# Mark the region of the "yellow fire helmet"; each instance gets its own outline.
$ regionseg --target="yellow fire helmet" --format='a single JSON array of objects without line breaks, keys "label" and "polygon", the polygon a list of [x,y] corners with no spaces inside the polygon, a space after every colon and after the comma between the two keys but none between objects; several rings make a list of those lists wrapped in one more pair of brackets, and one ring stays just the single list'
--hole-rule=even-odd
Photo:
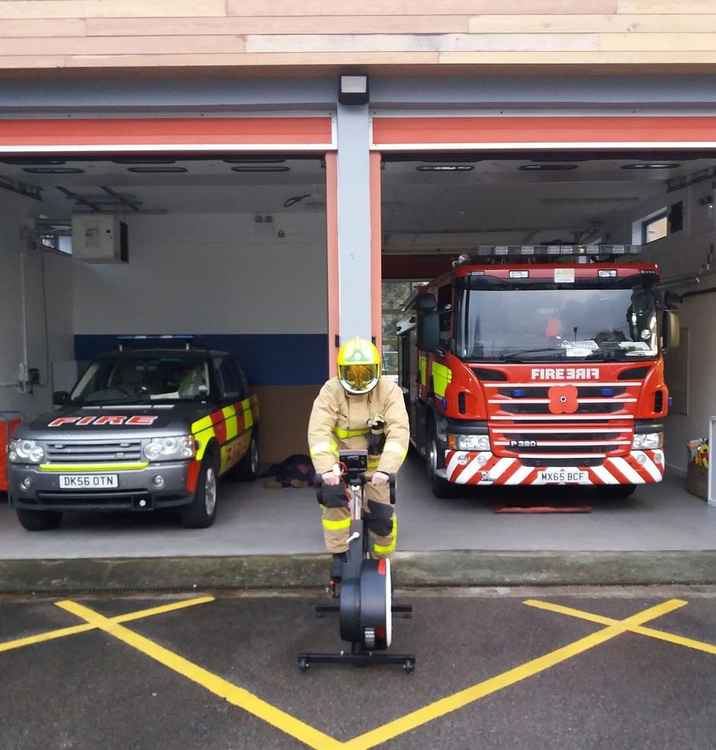
[{"label": "yellow fire helmet", "polygon": [[381,358],[378,349],[370,341],[355,336],[342,345],[339,350],[337,360],[338,375],[340,383],[348,393],[359,395],[368,393],[377,385],[380,375]]}]

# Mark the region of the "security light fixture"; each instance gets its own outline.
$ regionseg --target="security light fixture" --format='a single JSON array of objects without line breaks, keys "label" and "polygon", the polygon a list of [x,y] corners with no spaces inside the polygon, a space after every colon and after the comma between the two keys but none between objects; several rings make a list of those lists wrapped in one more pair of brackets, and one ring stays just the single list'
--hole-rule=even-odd
[{"label": "security light fixture", "polygon": [[135,173],[184,173],[189,172],[187,168],[179,166],[137,166],[133,167],[129,167],[127,171]]},{"label": "security light fixture", "polygon": [[72,167],[49,167],[46,166],[42,167],[27,167],[23,168],[24,172],[32,174],[79,174],[84,172],[83,169]]},{"label": "security light fixture", "polygon": [[625,170],[636,170],[659,169],[673,169],[679,167],[680,163],[668,162],[653,162],[651,163],[638,163],[623,165],[621,168]]},{"label": "security light fixture", "polygon": [[416,171],[427,172],[466,172],[474,170],[474,165],[464,164],[431,164],[429,165],[420,165],[416,167]]},{"label": "security light fixture", "polygon": [[340,104],[349,105],[364,105],[368,103],[369,99],[369,84],[367,75],[346,75],[340,74],[338,84],[338,100]]},{"label": "security light fixture", "polygon": [[290,167],[286,166],[265,166],[258,165],[254,166],[237,166],[231,167],[231,170],[238,173],[281,173],[290,171]]},{"label": "security light fixture", "polygon": [[576,170],[579,166],[576,164],[542,163],[530,163],[532,164],[521,165],[518,170],[525,171],[567,171]]}]

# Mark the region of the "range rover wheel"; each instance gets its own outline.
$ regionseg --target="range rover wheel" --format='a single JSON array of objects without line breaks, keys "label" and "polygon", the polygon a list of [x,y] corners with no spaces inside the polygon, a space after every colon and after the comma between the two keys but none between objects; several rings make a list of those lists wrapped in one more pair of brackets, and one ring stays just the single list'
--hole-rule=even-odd
[{"label": "range rover wheel", "polygon": [[441,477],[437,473],[439,466],[438,455],[439,457],[439,446],[437,436],[433,428],[428,448],[426,458],[427,472],[433,494],[435,497],[443,499],[454,498],[460,495],[460,486],[452,483]]},{"label": "range rover wheel", "polygon": [[21,525],[28,531],[41,531],[55,529],[61,524],[62,516],[62,512],[52,511],[38,511],[21,509],[17,509],[16,512]]},{"label": "range rover wheel", "polygon": [[260,457],[258,445],[258,435],[254,430],[249,447],[246,454],[237,465],[235,469],[235,474],[236,478],[242,481],[253,481],[258,477],[260,468]]},{"label": "range rover wheel", "polygon": [[181,515],[182,523],[186,528],[207,528],[213,524],[216,516],[218,495],[217,493],[218,475],[216,461],[213,456],[206,456],[198,478],[196,491],[192,502],[187,508],[183,510]]}]

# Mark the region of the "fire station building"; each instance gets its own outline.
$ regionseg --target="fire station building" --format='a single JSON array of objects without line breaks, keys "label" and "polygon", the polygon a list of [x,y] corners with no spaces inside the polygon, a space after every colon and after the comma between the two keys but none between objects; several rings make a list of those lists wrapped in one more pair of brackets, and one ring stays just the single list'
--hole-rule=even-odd
[{"label": "fire station building", "polygon": [[[716,409],[716,280],[713,270],[716,174],[716,11],[701,0],[462,0],[349,3],[344,0],[153,0],[3,0],[0,4],[0,411],[30,419],[51,408],[52,392],[70,389],[87,362],[112,348],[121,335],[191,335],[237,355],[262,406],[262,460],[268,464],[306,450],[305,431],[310,407],[321,385],[333,372],[337,346],[351,336],[372,337],[383,353],[385,374],[399,377],[400,345],[396,325],[405,316],[404,305],[419,285],[451,269],[453,260],[480,247],[640,246],[642,260],[660,265],[660,289],[678,300],[680,346],[665,354],[671,411],[665,421],[666,471],[674,489],[684,490],[688,466],[687,441],[708,436]],[[78,240],[107,226],[115,228],[112,242]]]}]

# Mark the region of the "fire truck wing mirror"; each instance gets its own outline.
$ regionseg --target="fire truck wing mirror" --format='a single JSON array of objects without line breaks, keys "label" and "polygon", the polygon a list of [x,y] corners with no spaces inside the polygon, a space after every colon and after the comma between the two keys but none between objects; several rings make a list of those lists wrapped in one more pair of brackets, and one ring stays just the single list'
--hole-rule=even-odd
[{"label": "fire truck wing mirror", "polygon": [[419,349],[426,352],[433,352],[437,350],[440,344],[439,332],[439,317],[437,311],[433,311],[419,315],[419,320],[417,330],[417,344]]},{"label": "fire truck wing mirror", "polygon": [[427,313],[437,311],[437,302],[436,297],[432,294],[427,293],[418,295],[415,301],[415,305],[420,313]]},{"label": "fire truck wing mirror", "polygon": [[664,312],[663,326],[664,350],[678,348],[680,343],[680,323],[678,314],[670,310]]}]

